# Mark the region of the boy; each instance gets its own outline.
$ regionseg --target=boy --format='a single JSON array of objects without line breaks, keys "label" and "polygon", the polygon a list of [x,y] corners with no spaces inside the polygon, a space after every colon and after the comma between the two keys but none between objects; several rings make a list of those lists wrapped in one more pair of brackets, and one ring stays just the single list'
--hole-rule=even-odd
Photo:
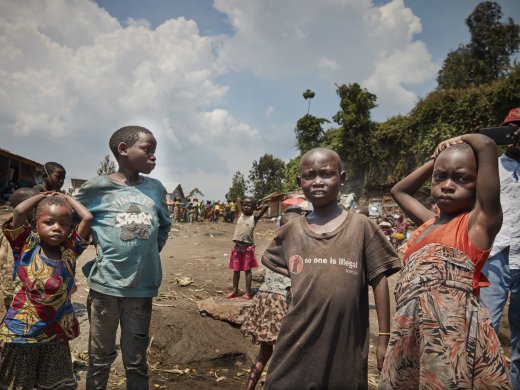
[{"label": "boy", "polygon": [[60,192],[65,180],[66,175],[66,171],[64,167],[60,164],[56,162],[46,162],[43,167],[44,171],[43,178],[43,183],[35,185],[34,188],[38,189],[40,192],[51,191],[55,191]]},{"label": "boy", "polygon": [[291,278],[292,294],[291,306],[282,324],[266,384],[267,390],[304,388],[321,389],[368,389],[368,350],[369,346],[368,295],[368,285],[372,285],[378,318],[379,338],[377,349],[378,369],[382,366],[390,334],[389,296],[387,278],[400,268],[401,263],[393,248],[381,232],[366,216],[342,209],[337,202],[339,189],[345,177],[338,154],[329,149],[317,148],[305,153],[300,162],[298,182],[307,198],[313,205],[313,211],[307,215],[291,221],[281,228],[263,256],[262,263],[268,268]]},{"label": "boy", "polygon": [[127,126],[116,131],[110,139],[109,145],[118,163],[118,171],[110,175],[96,177],[83,184],[76,198],[87,207],[94,217],[92,229],[97,248],[97,257],[83,267],[90,288],[87,305],[90,324],[89,347],[89,364],[87,374],[87,389],[106,389],[111,365],[117,355],[116,348],[116,330],[121,324],[121,337],[120,344],[126,373],[127,389],[148,389],[148,378],[146,352],[149,341],[149,327],[152,309],[152,297],[156,296],[162,279],[162,273],[159,253],[166,241],[171,223],[166,201],[166,190],[159,181],[139,174],[149,174],[156,166],[156,140],[147,128],[136,126]]}]

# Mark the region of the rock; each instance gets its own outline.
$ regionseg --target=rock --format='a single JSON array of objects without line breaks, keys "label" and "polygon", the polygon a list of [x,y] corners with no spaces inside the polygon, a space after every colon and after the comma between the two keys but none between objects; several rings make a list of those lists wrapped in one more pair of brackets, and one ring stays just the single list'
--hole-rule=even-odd
[{"label": "rock", "polygon": [[258,283],[263,284],[265,279],[265,269],[260,269],[259,271],[253,272],[252,280]]},{"label": "rock", "polygon": [[245,312],[246,308],[250,307],[252,304],[251,300],[247,301],[240,298],[231,299],[211,297],[197,302],[197,307],[200,313],[208,316],[214,319],[228,322],[239,325],[243,323],[244,319],[243,313]]},{"label": "rock", "polygon": [[244,362],[253,357],[250,351],[251,343],[245,342],[239,331],[228,323],[201,316],[192,309],[187,306],[173,308],[155,307],[149,334],[153,335],[151,346],[151,352],[167,367],[178,365],[185,365],[198,362],[211,362],[216,365],[231,358],[240,360]]}]

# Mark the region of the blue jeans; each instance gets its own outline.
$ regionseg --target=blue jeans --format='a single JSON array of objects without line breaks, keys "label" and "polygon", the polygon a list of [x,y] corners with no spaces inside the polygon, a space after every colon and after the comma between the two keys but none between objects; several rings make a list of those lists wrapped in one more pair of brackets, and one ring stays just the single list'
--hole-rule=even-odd
[{"label": "blue jeans", "polygon": [[116,345],[116,334],[119,323],[121,326],[121,335],[120,344],[126,375],[126,390],[148,390],[148,372],[146,354],[149,341],[149,328],[152,310],[152,298],[135,298],[111,296],[90,290],[87,302],[88,315],[90,324],[89,343],[89,363],[87,372],[86,385],[87,390],[106,389],[111,365],[117,356]]},{"label": "blue jeans", "polygon": [[481,300],[488,309],[496,332],[498,335],[500,319],[509,295],[509,322],[511,333],[511,344],[512,348],[511,365],[511,380],[514,390],[520,390],[520,269],[509,270],[509,248],[507,248],[488,259],[482,271],[491,284],[488,288],[481,289]]}]

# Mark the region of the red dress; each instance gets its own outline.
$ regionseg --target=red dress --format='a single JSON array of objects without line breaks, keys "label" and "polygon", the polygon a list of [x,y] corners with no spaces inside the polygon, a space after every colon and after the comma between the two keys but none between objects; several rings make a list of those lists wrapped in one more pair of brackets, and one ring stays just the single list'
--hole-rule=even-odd
[{"label": "red dress", "polygon": [[392,327],[392,332],[379,383],[378,389],[511,389],[507,367],[499,340],[493,329],[487,310],[478,298],[479,288],[489,284],[481,280],[480,271],[490,253],[474,246],[469,240],[468,231],[469,213],[463,213],[424,236],[418,243],[414,241],[425,229],[434,223],[435,219],[425,222],[410,238],[399,279],[394,292],[397,305]]}]

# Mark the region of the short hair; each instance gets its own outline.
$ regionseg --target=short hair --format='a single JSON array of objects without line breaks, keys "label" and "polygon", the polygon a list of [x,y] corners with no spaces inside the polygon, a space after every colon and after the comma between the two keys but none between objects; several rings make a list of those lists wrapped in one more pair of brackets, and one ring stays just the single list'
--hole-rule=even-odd
[{"label": "short hair", "polygon": [[257,202],[256,198],[252,197],[253,196],[249,196],[244,198],[243,202],[246,202],[247,201],[251,203],[255,206],[256,206]]},{"label": "short hair", "polygon": [[109,146],[117,161],[119,157],[118,149],[118,145],[123,142],[129,147],[133,145],[138,141],[140,134],[152,134],[152,132],[144,127],[132,125],[123,127],[115,131],[110,138],[109,142]]},{"label": "short hair", "polygon": [[338,173],[342,173],[342,163],[341,158],[337,152],[328,148],[318,147],[312,149],[307,152],[301,157],[299,166],[298,171],[300,171],[302,166],[302,162],[311,155],[317,153],[330,154],[337,160],[338,164]]},{"label": "short hair", "polygon": [[40,191],[36,188],[27,188],[23,187],[18,189],[12,193],[9,199],[10,204],[14,208],[21,203],[27,199],[28,199],[40,193]]},{"label": "short hair", "polygon": [[44,173],[48,176],[53,172],[58,169],[63,169],[61,170],[66,171],[64,167],[60,164],[56,162],[48,162],[43,165],[44,170]]},{"label": "short hair", "polygon": [[457,143],[459,144],[454,144],[442,150],[441,153],[445,152],[446,151],[456,152],[457,151],[469,153],[468,152],[474,153],[472,148],[469,144],[465,143]]},{"label": "short hair", "polygon": [[70,211],[71,217],[72,219],[72,209],[71,205],[67,202],[67,200],[60,196],[52,195],[54,196],[49,196],[42,199],[37,205],[35,209],[34,215],[34,219],[37,220],[45,207],[53,205],[57,205],[67,207]]}]

